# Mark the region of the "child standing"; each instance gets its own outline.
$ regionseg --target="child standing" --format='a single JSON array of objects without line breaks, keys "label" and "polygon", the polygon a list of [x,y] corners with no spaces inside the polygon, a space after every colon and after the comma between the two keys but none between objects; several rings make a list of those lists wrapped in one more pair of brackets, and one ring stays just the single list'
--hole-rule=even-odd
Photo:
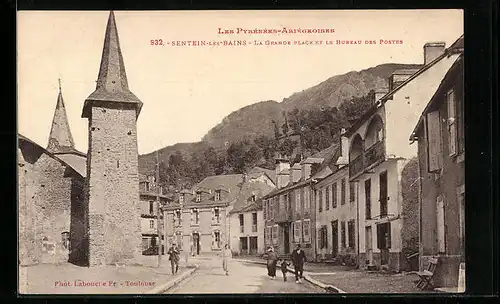
[{"label": "child standing", "polygon": [[283,278],[286,283],[287,280],[286,275],[287,271],[287,267],[291,264],[287,262],[286,259],[283,259],[280,266],[281,266],[281,270],[283,274]]}]

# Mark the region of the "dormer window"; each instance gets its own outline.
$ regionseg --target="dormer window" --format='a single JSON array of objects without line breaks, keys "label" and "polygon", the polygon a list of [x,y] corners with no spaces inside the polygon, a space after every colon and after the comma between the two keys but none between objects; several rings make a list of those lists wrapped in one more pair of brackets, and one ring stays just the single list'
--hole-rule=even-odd
[{"label": "dormer window", "polygon": [[215,193],[215,201],[220,201],[221,199],[221,190],[216,190]]},{"label": "dormer window", "polygon": [[179,201],[181,203],[185,202],[184,201],[184,194],[182,194],[184,193],[180,194]]},{"label": "dormer window", "polygon": [[200,202],[201,200],[201,192],[197,191],[199,192],[196,192],[196,202]]},{"label": "dormer window", "polygon": [[255,202],[256,200],[256,195],[252,195],[250,198],[251,202]]}]

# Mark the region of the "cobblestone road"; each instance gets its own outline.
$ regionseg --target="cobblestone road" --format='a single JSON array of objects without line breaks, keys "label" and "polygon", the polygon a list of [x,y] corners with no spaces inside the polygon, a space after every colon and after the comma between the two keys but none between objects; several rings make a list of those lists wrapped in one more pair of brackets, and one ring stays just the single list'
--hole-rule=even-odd
[{"label": "cobblestone road", "polygon": [[221,259],[217,257],[200,257],[190,260],[190,263],[197,263],[200,267],[193,275],[172,289],[168,290],[166,294],[218,293],[228,294],[239,293],[323,293],[323,290],[318,288],[307,282],[296,284],[291,274],[286,274],[290,277],[286,283],[283,280],[281,272],[276,273],[279,274],[274,281],[268,278],[265,266],[246,263],[234,260],[230,262],[230,272],[227,277],[223,272]]}]

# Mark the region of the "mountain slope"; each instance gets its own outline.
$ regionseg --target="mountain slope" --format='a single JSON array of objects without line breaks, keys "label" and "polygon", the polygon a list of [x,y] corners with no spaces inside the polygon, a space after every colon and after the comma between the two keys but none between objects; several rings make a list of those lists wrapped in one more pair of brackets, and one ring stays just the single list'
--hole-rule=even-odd
[{"label": "mountain slope", "polygon": [[[310,88],[293,94],[279,103],[275,101],[262,101],[242,108],[229,114],[217,125],[207,132],[201,142],[191,143],[181,143],[158,150],[161,161],[167,163],[170,155],[179,150],[186,160],[194,153],[199,155],[207,148],[211,146],[220,151],[226,148],[228,144],[244,138],[253,139],[260,135],[274,136],[273,120],[278,121],[280,127],[283,122],[282,111],[289,111],[295,108],[302,109],[320,106],[339,106],[343,101],[366,95],[371,89],[387,88],[387,79],[395,70],[418,68],[422,65],[399,64],[389,63],[359,71],[354,71],[344,74],[334,76]],[[154,171],[155,157],[155,152],[139,156],[139,171],[144,174]]]}]

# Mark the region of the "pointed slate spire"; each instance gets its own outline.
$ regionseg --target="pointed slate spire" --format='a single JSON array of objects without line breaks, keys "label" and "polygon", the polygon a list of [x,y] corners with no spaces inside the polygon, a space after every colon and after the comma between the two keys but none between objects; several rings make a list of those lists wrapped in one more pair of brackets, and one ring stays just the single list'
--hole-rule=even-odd
[{"label": "pointed slate spire", "polygon": [[61,90],[60,79],[59,81],[59,92],[51,129],[47,149],[48,151],[56,154],[59,153],[70,153],[76,151],[74,147],[74,141],[70,129],[67,116],[63,98]]},{"label": "pointed slate spire", "polygon": [[120,46],[117,28],[114,13],[111,11],[108,18],[100,67],[95,91],[85,100],[82,117],[89,117],[90,109],[95,102],[126,103],[130,103],[135,104],[137,114],[138,116],[142,106],[142,102],[129,90],[127,78],[122,54]]}]

